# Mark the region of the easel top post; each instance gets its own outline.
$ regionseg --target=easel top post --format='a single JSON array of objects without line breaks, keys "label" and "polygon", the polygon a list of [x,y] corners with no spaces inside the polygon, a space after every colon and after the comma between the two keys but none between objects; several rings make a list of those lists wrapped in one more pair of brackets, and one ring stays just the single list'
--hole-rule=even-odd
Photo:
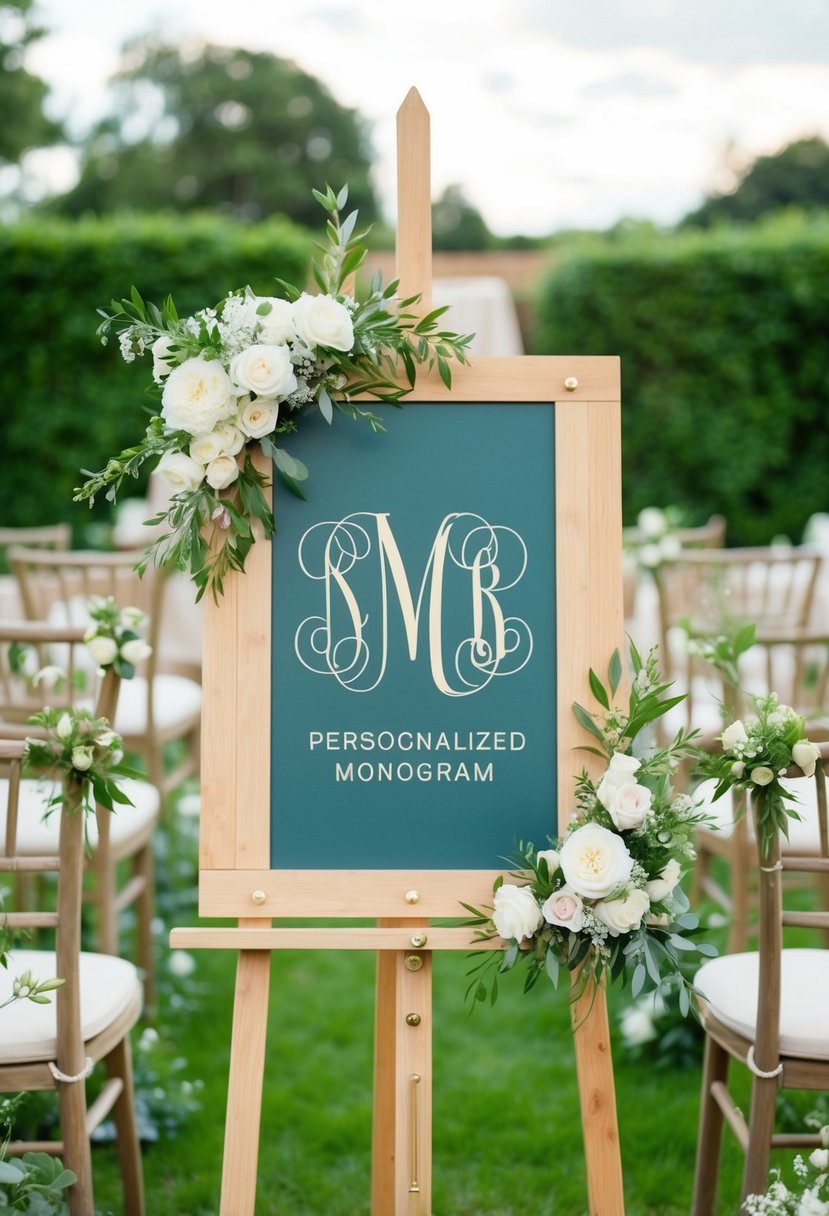
[{"label": "easel top post", "polygon": [[430,170],[430,116],[417,89],[412,86],[397,113],[398,172],[397,177],[398,211],[396,251],[396,277],[400,280],[399,295],[404,299],[419,293],[422,300],[416,310],[424,314],[431,310],[432,277],[431,175]]}]

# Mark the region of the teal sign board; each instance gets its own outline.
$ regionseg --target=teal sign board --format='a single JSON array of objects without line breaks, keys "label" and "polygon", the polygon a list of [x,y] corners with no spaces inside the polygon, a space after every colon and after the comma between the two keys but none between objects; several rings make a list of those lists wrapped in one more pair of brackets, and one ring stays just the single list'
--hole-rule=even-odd
[{"label": "teal sign board", "polygon": [[330,429],[321,418],[309,421],[291,442],[291,451],[309,466],[306,502],[277,487],[273,563],[271,842],[272,869],[497,869],[521,837],[543,846],[556,832],[556,690],[554,405],[449,403],[387,409],[387,433],[374,435],[365,424],[338,415]]}]

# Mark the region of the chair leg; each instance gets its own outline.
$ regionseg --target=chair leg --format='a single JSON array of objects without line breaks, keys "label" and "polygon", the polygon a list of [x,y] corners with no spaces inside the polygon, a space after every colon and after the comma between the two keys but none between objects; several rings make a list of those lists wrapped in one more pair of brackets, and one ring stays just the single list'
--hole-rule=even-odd
[{"label": "chair leg", "polygon": [[692,1216],[712,1216],[715,1205],[723,1125],[723,1112],[711,1094],[712,1085],[717,1082],[727,1083],[730,1058],[726,1050],[708,1035],[706,1040],[701,1091],[699,1125]]},{"label": "chair leg", "polygon": [[113,1108],[113,1112],[117,1133],[117,1151],[122,1178],[124,1201],[124,1216],[145,1216],[143,1175],[135,1109],[135,1099],[129,1038],[125,1037],[106,1058],[107,1073],[111,1077],[120,1077],[123,1083],[123,1089]]},{"label": "chair leg", "polygon": [[143,880],[143,886],[136,902],[137,932],[137,954],[138,964],[142,972],[144,993],[144,1014],[153,1012],[155,1008],[155,964],[152,925],[154,914],[154,862],[151,844],[147,844],[135,857],[135,873]]},{"label": "chair leg", "polygon": [[774,1129],[778,1084],[776,1078],[762,1078],[754,1077],[753,1081],[749,1127],[749,1140],[744,1167],[742,1199],[751,1194],[761,1194],[767,1190],[772,1138]]},{"label": "chair leg", "polygon": [[90,1143],[86,1125],[87,1106],[84,1080],[57,1084],[61,1128],[63,1143],[63,1165],[75,1174],[77,1180],[67,1190],[67,1202],[72,1216],[94,1216],[94,1206]]}]

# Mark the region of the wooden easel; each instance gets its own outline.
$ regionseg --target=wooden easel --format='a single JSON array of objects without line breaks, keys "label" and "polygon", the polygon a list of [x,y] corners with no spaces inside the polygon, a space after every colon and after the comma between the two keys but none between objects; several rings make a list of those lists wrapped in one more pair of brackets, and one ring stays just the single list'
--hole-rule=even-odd
[{"label": "wooden easel", "polygon": [[[326,915],[319,902],[303,902],[303,884],[293,873],[268,874],[269,832],[267,817],[252,811],[268,799],[260,749],[268,717],[270,634],[268,545],[257,544],[248,559],[248,573],[230,581],[221,605],[206,602],[204,683],[206,708],[203,754],[200,908],[202,915],[238,917],[238,928],[173,929],[170,944],[176,948],[221,948],[238,950],[220,1209],[222,1216],[253,1216],[255,1200],[271,956],[273,949],[370,949],[378,951],[371,1216],[431,1216],[432,1026],[431,954],[434,949],[470,949],[469,929],[432,927],[428,918],[458,904],[452,874],[413,873],[404,892],[399,877],[381,875],[368,902],[356,897],[347,912],[333,899],[334,914],[360,917],[382,907],[376,928],[274,929],[273,915]],[[556,478],[566,501],[577,502],[558,538],[557,568],[565,591],[558,609],[559,637],[574,640],[560,659],[559,755],[568,755],[582,740],[570,713],[570,700],[587,696],[587,668],[604,663],[622,638],[618,364],[611,359],[557,358],[477,361],[475,373],[457,376],[453,396],[473,402],[484,385],[490,400],[556,400],[539,381],[540,368],[568,399],[557,420]],[[622,1181],[606,1003],[601,991],[586,994],[573,1005],[574,1038],[580,1091],[590,1211],[593,1216],[623,1216]],[[421,293],[424,312],[431,298],[431,222],[428,112],[413,88],[398,113],[398,273],[403,297]],[[588,542],[609,523],[620,528],[601,555]],[[227,747],[228,723],[234,724],[233,764],[215,758]],[[450,396],[436,383],[419,400],[442,401]],[[559,778],[560,793],[573,785],[570,766]]]}]

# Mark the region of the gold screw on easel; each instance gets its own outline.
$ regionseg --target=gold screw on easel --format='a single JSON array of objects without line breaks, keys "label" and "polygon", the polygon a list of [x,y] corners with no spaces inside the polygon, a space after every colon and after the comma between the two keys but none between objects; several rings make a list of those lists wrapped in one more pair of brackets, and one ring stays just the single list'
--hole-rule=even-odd
[{"label": "gold screw on easel", "polygon": [[421,1216],[421,1192],[418,1177],[419,1172],[418,1165],[418,1086],[421,1080],[420,1074],[412,1073],[409,1078],[410,1086],[410,1166],[411,1182],[409,1188],[409,1216]]}]

